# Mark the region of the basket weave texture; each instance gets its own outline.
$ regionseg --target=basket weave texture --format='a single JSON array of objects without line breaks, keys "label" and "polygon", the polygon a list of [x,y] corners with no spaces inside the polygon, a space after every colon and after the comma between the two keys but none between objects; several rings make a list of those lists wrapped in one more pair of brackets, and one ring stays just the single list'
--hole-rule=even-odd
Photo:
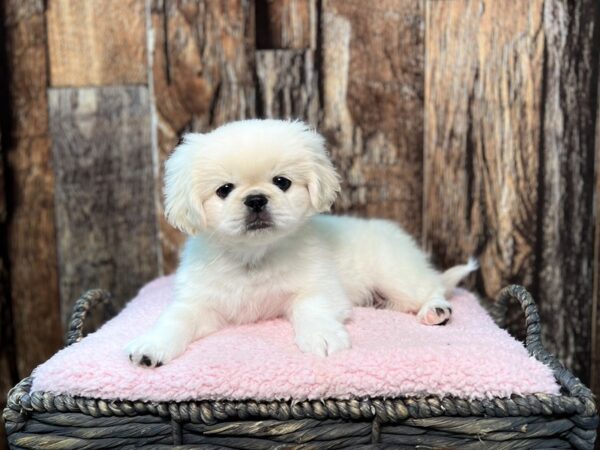
[{"label": "basket weave texture", "polygon": [[[509,300],[518,300],[524,313],[527,329],[526,346],[530,354],[550,367],[561,388],[561,395],[538,394],[481,400],[434,396],[391,398],[328,399],[320,401],[224,401],[154,402],[98,399],[40,392],[30,393],[32,377],[25,378],[10,391],[3,415],[11,448],[20,449],[58,448],[62,449],[147,447],[152,448],[196,448],[201,444],[208,449],[260,449],[415,448],[469,448],[503,449],[566,448],[593,449],[598,423],[597,409],[591,391],[575,377],[552,355],[543,348],[540,337],[540,321],[537,308],[530,294],[522,286],[512,285],[503,289],[496,304],[501,313]],[[67,346],[82,339],[85,319],[92,308],[110,309],[110,294],[101,290],[92,290],[83,295],[75,304],[67,336]]]}]

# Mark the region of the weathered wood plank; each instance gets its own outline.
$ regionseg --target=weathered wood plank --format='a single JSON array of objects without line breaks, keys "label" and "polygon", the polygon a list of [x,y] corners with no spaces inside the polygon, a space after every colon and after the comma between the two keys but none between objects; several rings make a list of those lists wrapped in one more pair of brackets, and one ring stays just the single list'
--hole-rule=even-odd
[{"label": "weathered wood plank", "polygon": [[[9,127],[9,116],[8,101],[0,106],[0,411],[6,406],[7,391],[17,382],[17,375],[14,342],[14,336],[11,301],[8,280],[7,228],[8,207],[7,209],[6,188],[5,159],[4,148],[7,142],[6,137],[6,131]],[[0,98],[8,98],[4,20],[4,14],[0,7]],[[4,424],[0,424],[0,450],[7,448]]]},{"label": "weathered wood plank", "polygon": [[[6,406],[6,394],[16,381],[16,369],[14,349],[12,319],[12,311],[8,281],[7,261],[6,252],[6,204],[4,194],[4,185],[3,158],[2,149],[0,143],[0,192],[0,225],[0,411]],[[0,424],[0,449],[2,449],[6,438],[4,432],[4,427]]]},{"label": "weathered wood plank", "polygon": [[197,0],[188,2],[155,0],[152,4],[150,19],[154,45],[152,51],[152,83],[155,101],[157,128],[157,146],[154,157],[159,167],[157,185],[157,211],[159,218],[164,272],[169,273],[176,268],[179,250],[184,237],[164,220],[162,205],[162,173],[163,163],[175,146],[183,131],[206,131],[226,122],[255,116],[254,49],[254,3],[246,0],[231,0],[220,2],[206,2]]},{"label": "weathered wood plank", "polygon": [[[465,260],[469,255],[478,255],[481,265],[476,287],[486,297],[493,298],[506,283],[515,282],[531,287],[534,283],[537,245],[539,147],[541,138],[542,71],[543,67],[542,0],[528,2],[459,0],[451,2],[428,2],[426,10],[427,24],[426,40],[424,206],[423,232],[424,244],[442,268]],[[522,313],[516,307],[508,320],[514,333],[520,334],[523,327]]]},{"label": "weathered wood plank", "polygon": [[147,77],[146,37],[145,20],[145,2],[138,0],[53,0],[48,3],[47,17],[48,43],[50,62],[50,85],[56,87],[146,83]]},{"label": "weathered wood plank", "polygon": [[[460,0],[451,2],[428,2],[427,6],[424,231],[425,243],[441,265],[450,265],[475,252],[483,265],[476,287],[487,297],[493,297],[504,284],[516,282],[531,288],[539,303],[544,324],[544,339],[549,349],[586,381],[589,376],[592,282],[591,266],[592,256],[593,135],[596,99],[591,67],[597,67],[597,57],[592,50],[597,35],[591,24],[598,13],[589,2],[566,6],[567,2],[538,0],[529,2]],[[512,318],[514,331],[522,321],[519,313]]]},{"label": "weathered wood plank", "polygon": [[270,118],[278,118],[301,119],[317,127],[319,122],[319,96],[318,73],[314,59],[314,51],[310,50],[299,51],[293,50],[265,50],[256,52],[256,65],[258,88],[258,100],[257,111],[259,115]]},{"label": "weathered wood plank", "polygon": [[49,89],[49,105],[56,184],[56,208],[62,316],[64,321],[74,302],[83,291],[97,287],[106,288],[115,295],[115,306],[120,307],[135,294],[141,285],[157,275],[159,247],[157,240],[156,214],[153,199],[154,187],[152,157],[150,150],[150,105],[147,87],[106,87],[102,88]]},{"label": "weathered wood plank", "polygon": [[542,184],[543,194],[541,207],[542,217],[540,233],[541,243],[538,286],[541,316],[546,325],[543,336],[545,344],[570,368],[587,383],[590,374],[592,298],[593,294],[593,210],[595,127],[597,109],[600,33],[600,4],[594,0],[571,2],[564,0],[546,0],[544,11],[544,32],[547,45],[546,53],[545,80]]},{"label": "weathered wood plank", "polygon": [[355,0],[324,0],[322,4],[323,78],[324,116],[321,127],[330,141],[332,155],[346,182],[336,206],[336,211],[391,218],[400,222],[409,232],[418,237],[421,227],[423,116],[423,84],[424,62],[423,40],[424,30],[422,0],[387,0],[374,2],[365,8],[364,2]]},{"label": "weathered wood plank", "polygon": [[45,34],[44,4],[42,0],[11,0],[3,2],[9,90],[11,140],[6,150],[7,170],[10,174],[8,190],[11,194],[10,214],[7,228],[10,272],[11,298],[15,348],[19,378],[28,375],[33,368],[53,354],[62,344],[62,333],[59,316],[58,278],[56,268],[56,245],[54,215],[54,182],[48,133],[48,121],[46,87],[47,83],[47,56]]},{"label": "weathered wood plank", "polygon": [[[595,167],[594,214],[595,226],[593,272],[592,320],[591,341],[591,356],[590,379],[590,387],[598,400],[600,397],[600,97],[597,106],[596,114],[595,147]],[[600,76],[598,82],[598,92],[600,95]],[[597,450],[600,446],[600,441],[598,441],[596,446]]]},{"label": "weathered wood plank", "polygon": [[256,27],[257,33],[256,40],[257,48],[262,49],[316,49],[317,27],[317,11],[316,0],[256,0]]}]

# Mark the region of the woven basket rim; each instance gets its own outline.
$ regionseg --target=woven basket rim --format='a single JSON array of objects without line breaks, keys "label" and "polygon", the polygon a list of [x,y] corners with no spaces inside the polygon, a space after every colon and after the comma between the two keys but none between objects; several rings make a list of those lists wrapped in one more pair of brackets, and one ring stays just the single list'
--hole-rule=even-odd
[{"label": "woven basket rim", "polygon": [[[105,416],[131,416],[139,414],[151,414],[181,422],[204,423],[214,423],[221,420],[254,418],[284,420],[291,420],[311,418],[321,420],[332,419],[375,420],[382,422],[397,422],[408,418],[415,419],[439,416],[466,417],[474,416],[499,417],[510,417],[536,415],[548,416],[555,415],[578,416],[590,422],[597,423],[597,409],[591,391],[542,346],[540,321],[536,305],[528,291],[522,286],[510,285],[499,293],[498,304],[502,309],[510,299],[518,301],[524,313],[527,328],[526,347],[530,354],[551,368],[555,377],[561,388],[561,395],[544,394],[516,395],[486,399],[469,399],[451,396],[412,396],[389,398],[371,397],[347,399],[257,401],[259,400],[196,400],[177,402],[164,402],[102,399],[45,392],[30,392],[33,376],[25,378],[9,391],[8,400],[3,416],[6,423],[13,422],[7,431],[16,431],[21,428],[31,413],[76,412],[96,417]],[[107,307],[110,303],[110,294],[101,290],[93,290],[84,294],[75,304],[67,337],[67,346],[83,338],[83,325],[87,314],[92,307],[100,305]]]}]

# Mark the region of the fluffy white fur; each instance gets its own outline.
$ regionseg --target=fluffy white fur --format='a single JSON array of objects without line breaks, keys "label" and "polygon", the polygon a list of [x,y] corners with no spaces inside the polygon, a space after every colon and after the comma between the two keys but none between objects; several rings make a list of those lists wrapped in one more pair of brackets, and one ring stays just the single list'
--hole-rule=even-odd
[{"label": "fluffy white fur", "polygon": [[[400,311],[415,312],[422,323],[429,325],[444,324],[451,316],[451,307],[444,295],[477,266],[474,261],[453,268],[442,274],[434,270],[413,239],[396,224],[385,220],[371,220],[317,214],[329,210],[340,188],[338,176],[326,152],[324,139],[304,123],[273,120],[249,120],[227,124],[207,134],[187,134],[166,163],[166,216],[171,224],[189,234],[176,275],[175,300],[150,330],[129,344],[126,349],[133,363],[150,366],[167,363],[182,353],[191,342],[216,331],[228,324],[241,324],[284,315],[292,322],[299,350],[325,356],[350,347],[351,343],[344,325],[353,305],[369,305],[384,299],[386,307]],[[249,195],[264,196],[268,202],[262,211],[256,212],[245,204]],[[285,191],[274,184],[274,177],[284,177],[292,183]],[[225,198],[217,195],[217,190],[226,183],[235,186]]]}]

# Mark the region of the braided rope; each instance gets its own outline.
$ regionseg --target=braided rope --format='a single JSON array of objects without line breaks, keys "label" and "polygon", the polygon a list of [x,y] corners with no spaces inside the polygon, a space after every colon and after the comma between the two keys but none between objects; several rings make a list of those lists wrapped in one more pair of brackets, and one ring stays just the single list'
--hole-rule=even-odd
[{"label": "braided rope", "polygon": [[515,285],[509,285],[502,290],[498,297],[498,302],[506,304],[511,298],[517,300],[520,304],[525,316],[526,328],[526,340],[525,345],[530,354],[543,363],[551,368],[556,379],[563,389],[571,396],[579,398],[586,406],[591,411],[596,412],[596,407],[591,390],[584,385],[581,381],[567,370],[561,362],[544,348],[541,339],[541,324],[538,310],[532,296],[523,286]]},{"label": "braided rope", "polygon": [[534,394],[524,396],[514,395],[509,398],[479,399],[464,399],[453,397],[440,398],[435,396],[386,399],[370,398],[341,400],[337,399],[297,401],[230,401],[226,400],[175,402],[171,403],[121,400],[112,401],[65,395],[56,395],[45,392],[30,392],[33,377],[27,377],[10,391],[8,408],[15,412],[79,412],[96,417],[107,416],[131,416],[139,414],[152,414],[178,421],[197,423],[214,423],[224,419],[256,417],[283,420],[308,418],[321,419],[377,419],[384,424],[410,418],[425,418],[441,416],[463,416],[513,417],[533,415],[569,415],[594,416],[595,411],[590,411],[578,398],[558,395]]},{"label": "braided rope", "polygon": [[98,289],[86,291],[75,303],[72,312],[66,338],[66,344],[67,346],[80,341],[83,337],[83,329],[84,323],[89,311],[95,307],[101,307],[105,314],[112,316],[114,312],[111,295],[106,291]]},{"label": "braided rope", "polygon": [[[551,367],[565,395],[532,394],[523,396],[515,394],[509,398],[479,399],[469,399],[433,396],[385,399],[377,398],[351,399],[346,400],[330,399],[319,401],[229,401],[225,400],[176,402],[157,402],[96,399],[66,395],[56,395],[45,392],[30,392],[33,377],[25,378],[9,392],[8,402],[3,414],[8,434],[23,428],[29,414],[36,412],[77,412],[96,417],[107,416],[133,416],[141,414],[150,414],[180,422],[203,423],[211,424],[222,420],[255,418],[283,420],[312,418],[321,420],[328,419],[376,420],[375,428],[378,433],[380,423],[391,423],[410,418],[415,419],[441,416],[454,417],[484,416],[491,417],[511,417],[535,415],[544,416],[570,416],[578,429],[586,431],[586,443],[593,442],[598,421],[597,410],[590,390],[567,370],[558,360],[544,349],[541,342],[539,313],[531,296],[522,286],[512,285],[502,290],[499,296],[499,302],[504,303],[511,299],[519,301],[525,316],[527,328],[526,346],[531,355]],[[88,292],[76,303],[69,332],[68,343],[78,342],[82,337],[83,323],[87,313],[94,304],[108,304],[109,295],[105,292],[97,290]]]}]

